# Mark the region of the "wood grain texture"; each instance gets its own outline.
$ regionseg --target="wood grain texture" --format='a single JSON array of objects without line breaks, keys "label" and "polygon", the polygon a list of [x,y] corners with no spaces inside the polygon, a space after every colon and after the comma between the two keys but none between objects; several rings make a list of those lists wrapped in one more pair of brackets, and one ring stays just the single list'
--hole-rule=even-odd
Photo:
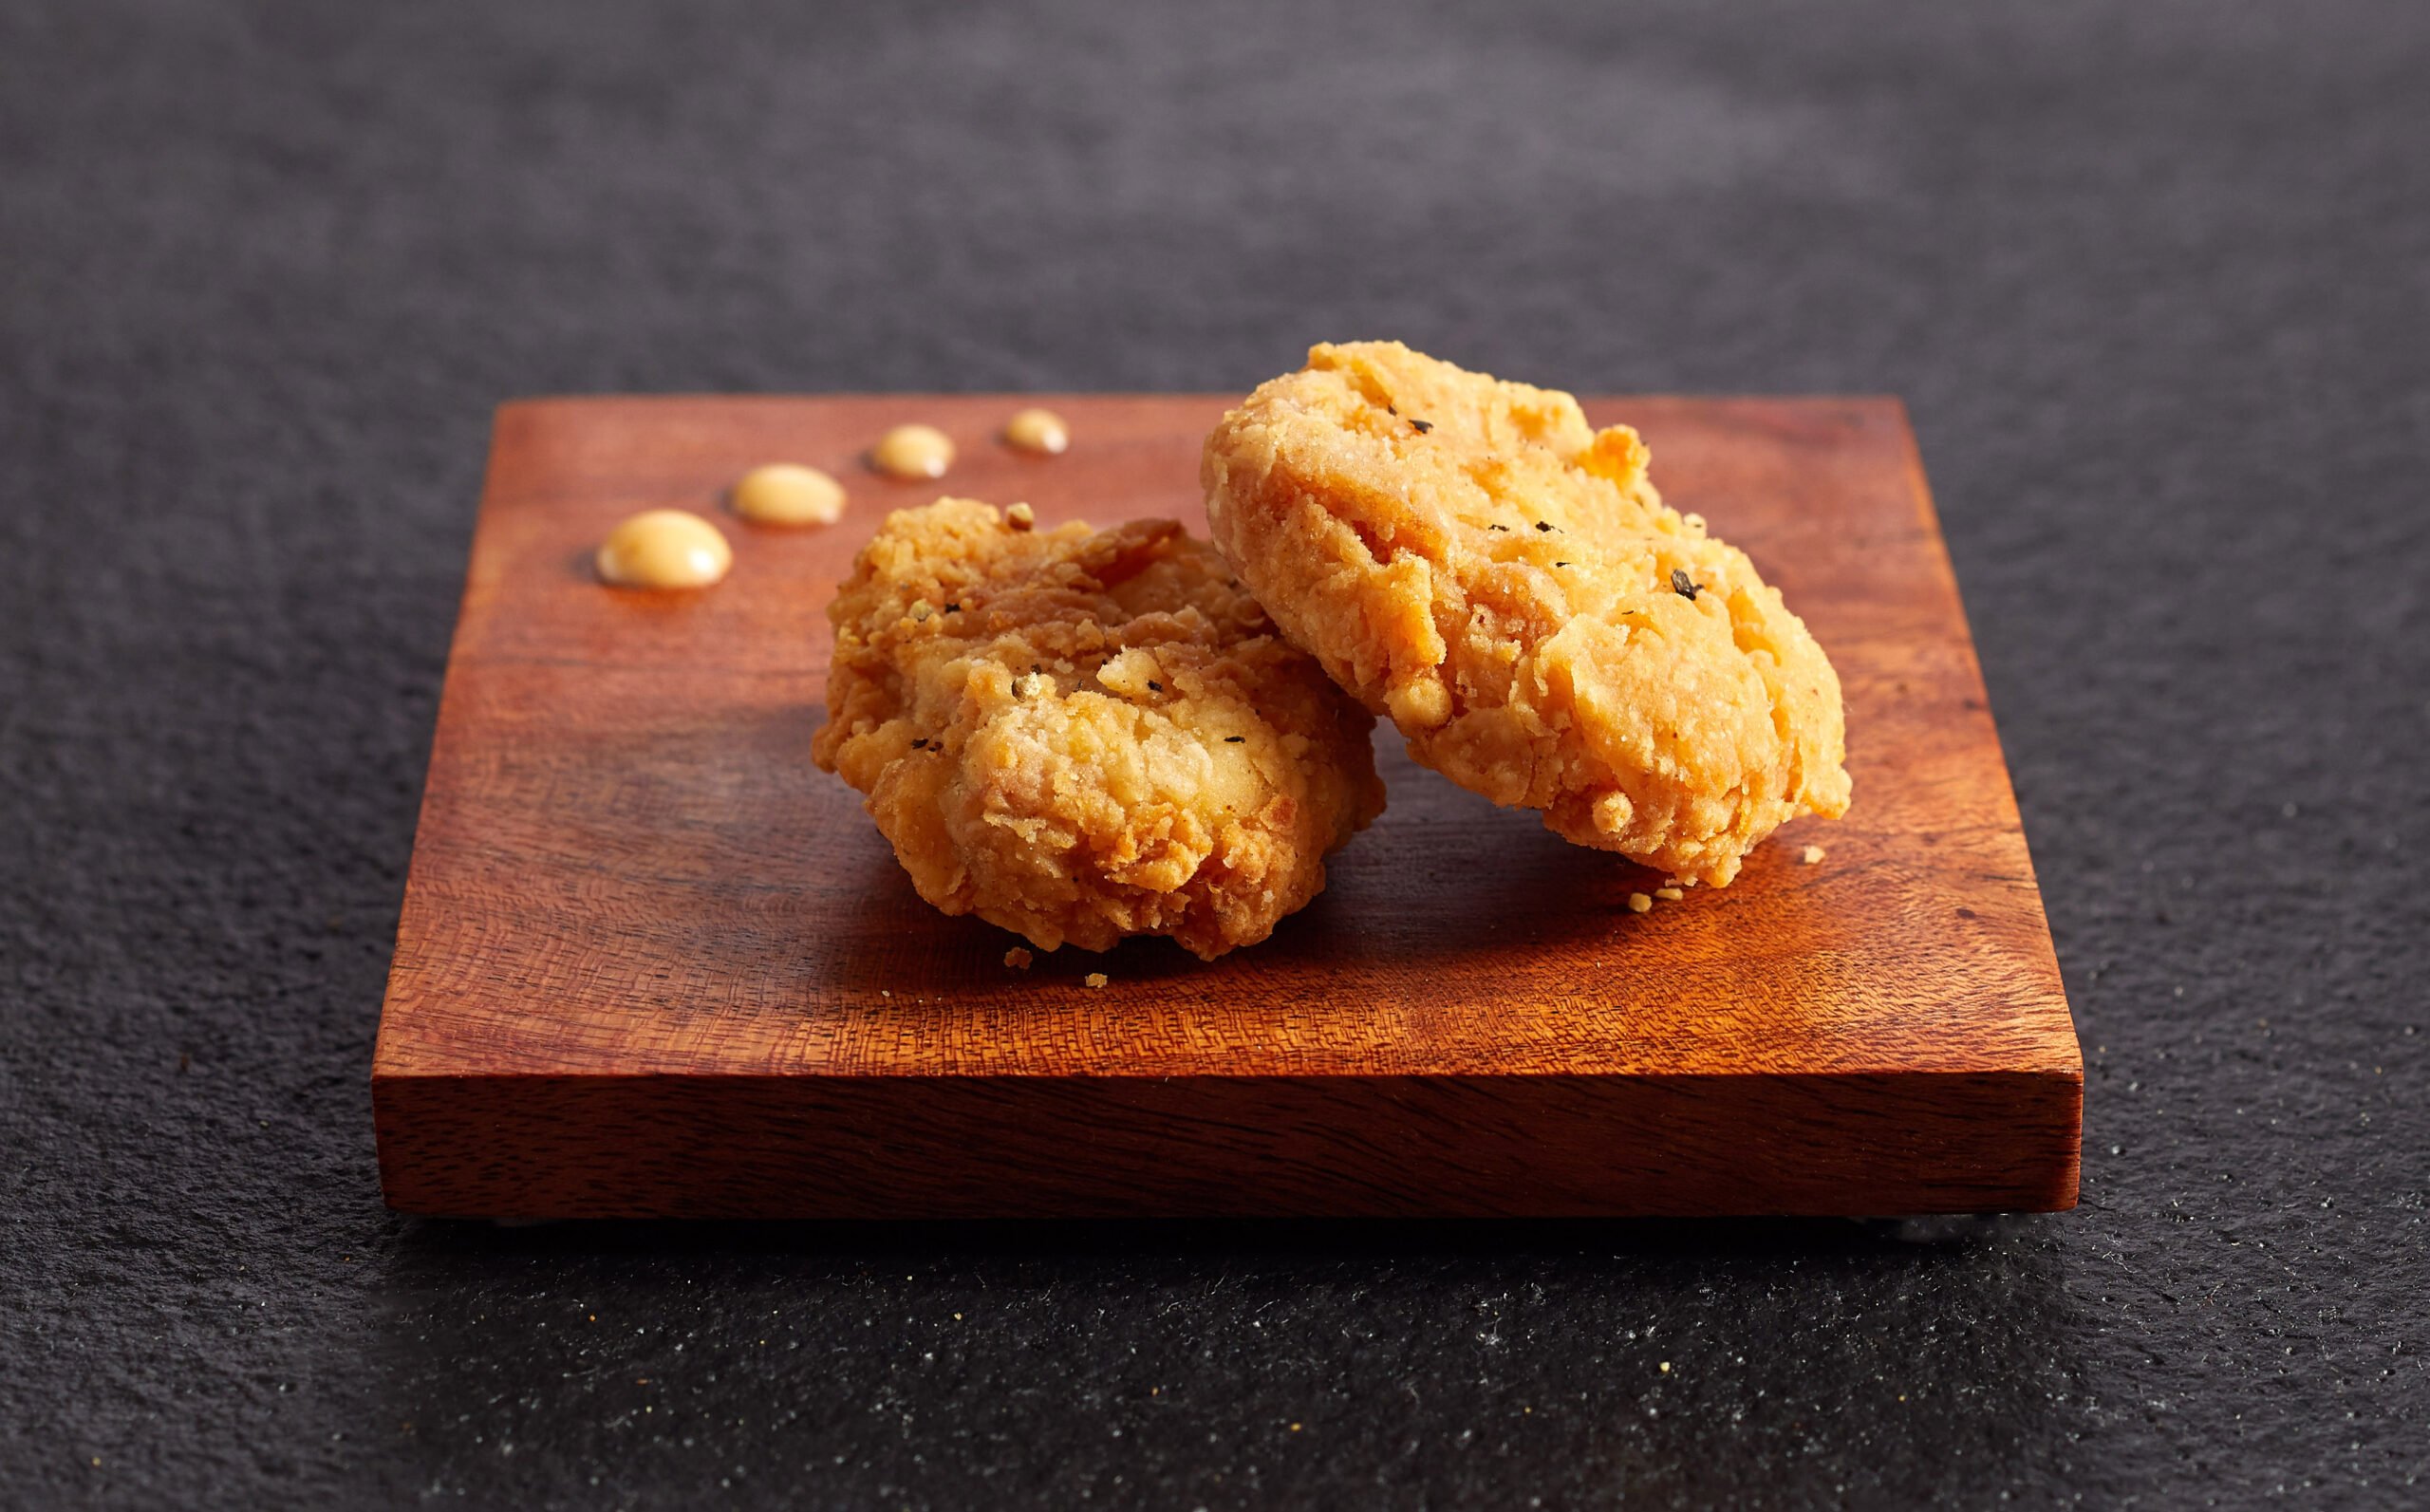
[{"label": "wood grain texture", "polygon": [[[2082,1064],[1982,681],[1904,414],[1895,400],[1608,399],[1587,410],[1645,432],[1664,495],[1748,550],[1831,652],[1846,688],[1856,806],[1844,821],[1798,823],[1754,854],[1738,883],[1633,916],[1624,899],[1660,880],[1417,770],[1378,732],[1389,812],[1331,863],[1329,889],[1264,943],[1205,964],[1161,940],[1003,966],[1012,935],[922,904],[850,790],[809,762],[829,647],[824,604],[882,513],[948,492],[1036,506],[1042,522],[1167,514],[1205,528],[1195,484],[1198,441],[1225,403],[1216,396],[897,396],[534,400],[500,410],[372,1073],[386,1199],[404,1211],[526,1217],[1894,1213],[2067,1207],[2076,1196]],[[589,554],[619,517],[663,504],[708,513],[736,543],[734,572],[716,589],[660,596],[600,588]],[[722,508],[722,488],[771,459],[827,467],[853,495],[844,524],[807,532],[754,528]],[[886,425],[917,418],[946,429],[963,457],[942,486],[879,479],[857,457]],[[1001,447],[996,428],[1032,401],[1072,420],[1074,450],[1044,459]]]}]

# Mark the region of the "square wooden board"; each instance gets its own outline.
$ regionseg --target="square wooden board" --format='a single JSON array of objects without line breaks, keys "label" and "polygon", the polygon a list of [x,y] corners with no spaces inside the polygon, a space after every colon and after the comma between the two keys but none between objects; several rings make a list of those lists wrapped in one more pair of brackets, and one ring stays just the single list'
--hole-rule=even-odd
[{"label": "square wooden board", "polygon": [[[1886,399],[1590,401],[1590,417],[1639,427],[1666,498],[1745,548],[1819,635],[1845,681],[1856,806],[1844,821],[1797,823],[1757,852],[1737,884],[1633,915],[1624,900],[1661,880],[1418,770],[1379,729],[1389,812],[1331,862],[1328,890],[1265,943],[1205,964],[1161,940],[1003,966],[1012,935],[923,904],[850,791],[809,761],[830,645],[824,605],[883,513],[951,493],[1036,506],[1042,522],[1170,514],[1204,532],[1196,461],[1221,396],[879,396],[543,399],[500,410],[372,1072],[380,1162],[388,1203],[408,1212],[523,1217],[757,1216],[1877,1214],[2066,1208],[2077,1193],[2082,1061],[1979,670],[1902,406]],[[649,595],[600,587],[589,555],[616,520],[652,505],[711,515],[737,549],[729,580],[708,591]],[[827,468],[851,491],[845,523],[823,531],[752,528],[722,507],[722,489],[752,465],[783,458]],[[878,479],[858,457],[887,425],[916,419],[946,429],[962,457],[943,486]],[[1013,454],[995,432],[1029,401],[1068,416],[1075,444],[1056,459]]]}]

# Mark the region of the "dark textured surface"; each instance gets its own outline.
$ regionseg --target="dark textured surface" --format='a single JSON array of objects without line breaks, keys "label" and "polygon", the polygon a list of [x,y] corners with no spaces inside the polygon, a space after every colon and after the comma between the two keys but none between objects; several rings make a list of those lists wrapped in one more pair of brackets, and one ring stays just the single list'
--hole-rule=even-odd
[{"label": "dark textured surface", "polygon": [[[2430,1478],[2430,1131],[2425,1131],[2430,580],[2430,12],[2412,6],[1928,7],[1272,11],[400,8],[49,5],[0,14],[0,1502],[20,1505],[439,1502],[525,1505],[1599,1504],[1981,1503],[2406,1504]],[[2071,1215],[1937,1229],[1822,1225],[504,1231],[395,1220],[377,1202],[364,1076],[492,402],[533,390],[1247,386],[1320,337],[1372,335],[1583,390],[1897,390],[1913,404],[2008,745],[2088,1059],[2084,1206]]]}]

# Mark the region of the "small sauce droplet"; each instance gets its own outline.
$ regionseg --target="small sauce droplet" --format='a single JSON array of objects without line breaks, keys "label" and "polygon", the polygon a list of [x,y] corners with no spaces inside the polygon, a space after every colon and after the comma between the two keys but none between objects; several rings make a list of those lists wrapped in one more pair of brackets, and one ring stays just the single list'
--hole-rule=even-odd
[{"label": "small sauce droplet", "polygon": [[1060,455],[1068,449],[1071,438],[1068,425],[1059,415],[1042,408],[1030,408],[1018,413],[1007,422],[1003,434],[1004,442],[1017,449],[1041,455]]},{"label": "small sauce droplet", "polygon": [[601,580],[612,586],[648,588],[701,588],[716,584],[725,576],[733,560],[731,546],[714,525],[702,517],[681,510],[660,509],[636,513],[614,528],[598,550],[594,562]]},{"label": "small sauce droplet", "polygon": [[954,460],[955,449],[951,439],[935,427],[915,423],[897,426],[884,433],[869,454],[869,463],[878,471],[893,477],[909,479],[943,477]]},{"label": "small sauce droplet", "polygon": [[789,463],[776,463],[756,468],[737,482],[730,495],[735,513],[753,523],[781,526],[832,525],[841,518],[846,503],[846,493],[834,477],[820,470]]}]

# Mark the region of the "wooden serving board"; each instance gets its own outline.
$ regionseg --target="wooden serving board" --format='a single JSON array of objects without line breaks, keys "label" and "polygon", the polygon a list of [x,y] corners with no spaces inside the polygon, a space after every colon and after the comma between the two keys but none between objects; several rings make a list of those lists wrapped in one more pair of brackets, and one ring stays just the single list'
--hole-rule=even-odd
[{"label": "wooden serving board", "polygon": [[[1226,401],[1215,396],[1046,396],[1076,437],[1065,457],[1015,455],[994,434],[1032,396],[546,399],[501,409],[441,709],[372,1078],[385,1198],[407,1212],[499,1216],[757,1216],[1880,1214],[2066,1208],[2077,1194],[2082,1062],[1985,691],[1910,433],[1896,400],[1608,399],[1588,413],[1642,429],[1665,496],[1745,548],[1819,635],[1845,680],[1856,805],[1845,821],[1797,823],[1753,855],[1737,884],[1633,915],[1624,900],[1661,880],[1615,857],[1576,848],[1411,764],[1387,726],[1376,738],[1391,808],[1332,862],[1328,890],[1265,943],[1205,964],[1161,940],[1003,966],[1012,935],[922,903],[851,791],[810,762],[828,658],[827,598],[883,513],[948,492],[1036,506],[1042,522],[1169,514],[1202,532],[1198,444]],[[713,590],[657,596],[598,586],[589,553],[618,518],[666,504],[718,518],[737,549],[730,579]],[[730,480],[771,459],[824,466],[852,492],[844,524],[809,532],[751,528],[721,506]],[[884,481],[857,460],[883,427],[914,419],[941,425],[963,453],[944,485]]]}]

